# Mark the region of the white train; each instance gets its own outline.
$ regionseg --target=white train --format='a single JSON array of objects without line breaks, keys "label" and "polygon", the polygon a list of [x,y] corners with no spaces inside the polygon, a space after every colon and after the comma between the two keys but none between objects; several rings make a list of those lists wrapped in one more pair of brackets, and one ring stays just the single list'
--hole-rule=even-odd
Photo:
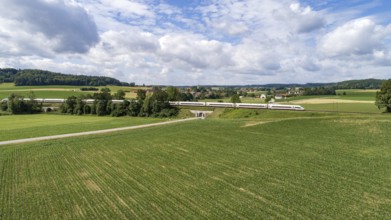
[{"label": "white train", "polygon": [[191,102],[173,101],[169,101],[170,105],[177,106],[200,106],[213,107],[234,108],[244,108],[259,109],[263,109],[284,110],[290,110],[301,111],[305,110],[302,106],[298,105],[293,105],[273,104],[265,104],[245,103],[233,103],[213,102]]},{"label": "white train", "polygon": [[[244,103],[235,103],[213,102],[196,102],[174,101],[170,101],[169,104],[173,106],[204,106],[209,107],[232,108],[238,108],[261,109],[284,110],[288,110],[301,111],[305,110],[302,106],[298,105],[294,105],[272,104],[266,104]],[[35,101],[42,103],[65,103],[66,99],[62,99],[36,98]],[[93,104],[95,100],[93,99],[84,99],[83,101],[87,104]],[[124,102],[124,100],[112,100],[113,103],[120,103]],[[1,100],[1,102],[6,102],[9,100],[6,98]],[[28,98],[24,98],[24,100],[29,100]]]},{"label": "white train", "polygon": [[[60,99],[42,98],[36,98],[33,100],[39,103],[53,103],[51,104],[58,103],[65,103],[66,99]],[[83,101],[87,104],[93,104],[95,100],[93,99],[84,99]],[[121,103],[125,101],[123,100],[112,100],[111,99],[112,103]],[[8,100],[8,98],[5,98],[0,101],[2,102],[7,102]],[[23,98],[23,100],[29,101],[31,99],[27,98]]]}]

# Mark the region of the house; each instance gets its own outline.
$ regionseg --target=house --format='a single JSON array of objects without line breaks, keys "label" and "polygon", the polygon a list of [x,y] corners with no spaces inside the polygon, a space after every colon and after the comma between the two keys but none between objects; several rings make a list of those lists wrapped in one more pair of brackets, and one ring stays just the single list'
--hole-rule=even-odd
[{"label": "house", "polygon": [[284,98],[283,97],[283,96],[279,94],[275,95],[275,98],[276,100]]},{"label": "house", "polygon": [[261,94],[260,98],[262,99],[266,99],[266,95],[265,94]]}]

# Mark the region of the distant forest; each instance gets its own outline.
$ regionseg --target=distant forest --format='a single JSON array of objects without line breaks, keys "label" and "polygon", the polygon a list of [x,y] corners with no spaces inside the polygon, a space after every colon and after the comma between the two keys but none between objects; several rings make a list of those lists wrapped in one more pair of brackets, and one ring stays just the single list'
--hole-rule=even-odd
[{"label": "distant forest", "polygon": [[387,80],[375,79],[363,79],[361,80],[354,80],[344,81],[336,83],[318,83],[296,84],[274,84],[256,85],[252,85],[248,87],[256,87],[275,88],[290,88],[294,87],[313,88],[321,88],[346,89],[380,89],[382,83]]},{"label": "distant forest", "polygon": [[0,68],[0,83],[9,82],[13,82],[17,86],[28,86],[51,85],[61,85],[84,86],[105,86],[110,85],[125,86],[134,85],[134,83],[129,84],[110,77],[98,76],[75,75],[58,73],[42,70],[29,69],[19,70],[11,68]]}]

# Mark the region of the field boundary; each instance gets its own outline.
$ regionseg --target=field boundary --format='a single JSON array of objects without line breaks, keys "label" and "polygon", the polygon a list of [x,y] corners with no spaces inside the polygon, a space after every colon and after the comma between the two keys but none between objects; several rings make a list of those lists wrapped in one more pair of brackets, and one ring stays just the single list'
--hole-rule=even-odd
[{"label": "field boundary", "polygon": [[125,127],[115,128],[101,130],[82,132],[66,134],[55,135],[39,137],[20,139],[14,140],[2,141],[0,142],[0,146],[7,145],[24,143],[31,142],[47,140],[58,139],[66,138],[71,137],[84,136],[88,135],[101,134],[114,132],[121,131],[138,129],[158,126],[165,125],[182,122],[201,119],[199,118],[189,118],[185,119],[173,120],[168,121],[149,124],[132,126]]}]

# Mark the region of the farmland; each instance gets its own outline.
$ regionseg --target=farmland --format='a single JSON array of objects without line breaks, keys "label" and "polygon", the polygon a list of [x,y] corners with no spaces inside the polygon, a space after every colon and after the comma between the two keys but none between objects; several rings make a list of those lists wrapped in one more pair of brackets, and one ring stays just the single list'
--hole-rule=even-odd
[{"label": "farmland", "polygon": [[0,141],[19,139],[29,138],[33,137],[54,135],[97,130],[129,126],[145,124],[163,121],[162,119],[146,118],[133,118],[127,117],[123,118],[107,117],[80,116],[45,114],[37,114],[33,115],[21,115],[15,116],[11,115],[7,116],[0,116],[0,121],[1,125],[0,130]]},{"label": "farmland", "polygon": [[[89,94],[93,94],[93,91],[83,91],[79,90],[84,86],[57,86],[59,85],[51,86],[16,86],[12,83],[4,83],[0,85],[0,99],[7,98],[11,93],[15,93],[27,97],[31,90],[33,91],[36,97],[43,98],[66,98],[73,95],[76,96]],[[125,91],[127,98],[136,98],[136,91],[139,89],[149,89],[149,87],[131,87],[115,86],[111,86],[101,87],[97,86],[98,89],[105,88],[109,88],[113,94],[119,90]]]},{"label": "farmland", "polygon": [[346,219],[367,218],[387,219],[391,211],[391,151],[390,147],[391,118],[387,115],[352,115],[325,113],[270,111],[260,110],[230,109],[221,113],[220,118],[195,121],[160,127],[75,138],[0,147],[0,219],[144,219],[213,218],[225,219],[252,218]]}]

